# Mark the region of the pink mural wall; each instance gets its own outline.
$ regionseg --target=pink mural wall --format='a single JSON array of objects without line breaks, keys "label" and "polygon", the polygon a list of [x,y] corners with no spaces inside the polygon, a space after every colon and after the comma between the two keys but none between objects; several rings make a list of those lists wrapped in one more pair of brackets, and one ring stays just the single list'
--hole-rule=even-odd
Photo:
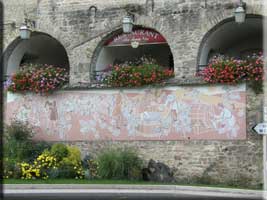
[{"label": "pink mural wall", "polygon": [[8,93],[7,96],[5,119],[7,123],[12,119],[17,119],[23,121],[27,121],[35,127],[38,133],[35,137],[37,139],[52,141],[110,140],[181,140],[208,139],[221,140],[246,139],[246,104],[245,85],[237,86],[181,87],[167,87],[159,89],[150,89],[106,90],[68,91],[57,92],[52,95],[46,96],[41,96],[34,94],[18,94]]}]

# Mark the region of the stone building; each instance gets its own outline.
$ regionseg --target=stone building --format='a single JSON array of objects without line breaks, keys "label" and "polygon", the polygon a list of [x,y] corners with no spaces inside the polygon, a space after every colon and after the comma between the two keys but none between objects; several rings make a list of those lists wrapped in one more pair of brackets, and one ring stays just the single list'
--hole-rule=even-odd
[{"label": "stone building", "polygon": [[[49,105],[48,111],[57,112],[58,118],[48,120],[46,125],[39,125],[44,129],[49,127],[49,131],[59,135],[59,137],[47,136],[49,140],[54,141],[58,140],[78,145],[85,154],[89,152],[95,154],[105,146],[130,146],[138,149],[141,155],[147,160],[151,158],[165,163],[175,169],[175,177],[180,182],[220,183],[253,187],[259,187],[262,183],[262,138],[252,132],[252,127],[262,120],[261,112],[262,104],[262,94],[256,94],[248,87],[242,85],[227,87],[206,85],[195,76],[196,72],[206,66],[212,56],[218,54],[240,57],[263,49],[263,19],[266,13],[263,9],[264,0],[246,0],[246,21],[240,25],[235,22],[233,13],[238,2],[229,0],[113,0],[106,1],[84,0],[3,0],[4,8],[4,71],[6,76],[12,75],[24,62],[34,62],[61,66],[69,70],[70,78],[69,87],[53,96],[40,98],[30,94],[21,97],[7,96],[7,103],[13,106],[17,103],[24,110],[12,110],[13,114],[19,113],[18,118],[41,124],[42,120],[37,122],[29,113],[34,108],[38,111],[38,105],[24,103],[34,97],[42,108],[43,104]],[[161,94],[169,96],[170,91],[179,91],[174,95],[178,98],[182,91],[187,106],[193,110],[194,95],[200,101],[204,101],[204,96],[220,94],[224,97],[210,101],[212,105],[219,106],[220,102],[228,101],[226,97],[238,93],[240,100],[229,100],[230,104],[241,102],[236,108],[228,108],[232,113],[236,111],[245,112],[242,116],[234,116],[239,125],[237,136],[229,137],[221,134],[201,136],[202,132],[193,128],[200,128],[207,123],[200,120],[210,113],[219,115],[216,111],[200,110],[196,112],[198,122],[191,116],[188,127],[180,128],[181,135],[176,137],[175,133],[169,136],[163,135],[157,137],[138,135],[133,137],[126,126],[130,126],[123,112],[136,112],[142,121],[147,120],[145,125],[137,122],[136,128],[143,134],[150,133],[149,123],[159,127],[159,132],[164,133],[163,116],[170,114],[164,111],[165,107],[181,112],[186,116],[187,109],[182,105],[172,104],[171,97],[162,103]],[[123,106],[133,101],[126,95],[137,90],[105,89],[95,89],[95,72],[105,69],[108,63],[113,64],[118,59],[139,57],[148,52],[174,69],[175,77],[171,84],[160,88],[141,88],[136,92],[147,93],[147,97],[139,97],[140,105],[135,105],[141,110],[131,110],[125,111]],[[139,30],[149,30],[153,33],[157,33],[164,38],[164,44],[142,45],[135,50],[130,45],[122,46],[109,46],[106,44],[122,34],[122,19],[129,12],[134,15],[135,28]],[[80,99],[91,99],[87,103],[103,106],[110,115],[108,119],[101,119],[102,114],[97,115],[97,111],[88,110],[87,113],[67,127],[66,123],[72,120],[73,116],[66,116],[64,120],[60,118],[60,109],[69,109],[69,113],[76,111],[85,112],[87,102]],[[119,127],[119,131],[114,129],[112,138],[99,131],[99,126],[93,127],[96,122],[86,117],[92,114],[102,122],[117,115],[114,121],[107,122],[113,127]],[[25,18],[31,19],[34,23],[34,31],[29,40],[23,40],[18,37],[19,33],[18,27],[22,24]],[[160,121],[152,121],[153,116],[157,116],[152,111],[159,103],[162,107]],[[67,99],[71,99],[79,92],[83,94],[76,101],[62,106]],[[83,136],[92,132],[99,132],[93,137]],[[62,133],[65,129],[73,131],[67,136]],[[186,128],[190,129],[191,138],[186,135]],[[191,126],[192,122],[204,124],[200,126]],[[111,111],[107,108],[111,105],[115,108]],[[115,97],[107,96],[115,92]],[[80,128],[78,136],[74,133]],[[56,99],[61,99],[61,105]],[[39,138],[44,138],[45,132]],[[232,131],[228,129],[227,134]],[[149,110],[144,109],[150,106]],[[192,97],[187,97],[187,93]]]}]

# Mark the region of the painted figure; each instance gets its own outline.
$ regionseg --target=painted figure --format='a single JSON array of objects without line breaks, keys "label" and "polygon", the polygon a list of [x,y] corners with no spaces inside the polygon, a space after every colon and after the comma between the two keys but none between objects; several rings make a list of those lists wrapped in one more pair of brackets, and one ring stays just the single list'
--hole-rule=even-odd
[{"label": "painted figure", "polygon": [[212,121],[213,127],[217,130],[219,134],[225,134],[229,137],[232,138],[237,136],[237,134],[238,126],[237,126],[235,117],[231,112],[230,110],[225,107],[224,106],[223,104],[219,103],[218,106],[219,114],[217,115],[215,115],[215,119]]}]

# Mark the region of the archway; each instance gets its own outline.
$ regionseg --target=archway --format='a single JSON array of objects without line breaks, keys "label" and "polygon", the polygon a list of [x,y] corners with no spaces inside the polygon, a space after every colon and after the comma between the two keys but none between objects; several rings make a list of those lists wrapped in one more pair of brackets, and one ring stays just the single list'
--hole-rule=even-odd
[{"label": "archway", "polygon": [[121,29],[115,31],[103,39],[98,46],[95,51],[93,57],[91,65],[91,79],[95,80],[97,76],[101,74],[106,71],[110,67],[108,66],[112,65],[127,63],[138,64],[138,62],[145,58],[153,59],[156,63],[164,68],[173,69],[174,65],[173,60],[173,56],[170,48],[165,38],[160,33],[153,29],[136,26],[133,31],[129,34],[124,34]]},{"label": "archway", "polygon": [[241,58],[245,57],[250,54],[259,52],[263,50],[263,17],[258,15],[247,15],[245,22],[241,24],[237,24],[234,20],[234,18],[229,18],[224,20],[211,29],[204,37],[200,45],[198,55],[198,70],[203,69],[208,63],[211,58],[216,55],[222,55],[232,57]]},{"label": "archway", "polygon": [[66,50],[59,41],[47,34],[39,32],[34,32],[29,40],[23,40],[19,38],[15,39],[7,48],[4,53],[3,57],[4,63],[4,75],[8,76],[17,71],[21,65],[28,63],[39,64],[46,64],[64,68],[69,70],[69,62]]}]

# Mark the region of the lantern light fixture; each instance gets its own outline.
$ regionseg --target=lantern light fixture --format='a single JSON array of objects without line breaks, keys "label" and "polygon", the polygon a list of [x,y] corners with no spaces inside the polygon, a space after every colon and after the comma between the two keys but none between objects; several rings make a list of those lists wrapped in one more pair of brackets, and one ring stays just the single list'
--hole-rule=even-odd
[{"label": "lantern light fixture", "polygon": [[133,29],[134,23],[134,16],[129,14],[128,15],[124,17],[122,21],[123,33],[131,33]]},{"label": "lantern light fixture", "polygon": [[238,22],[236,23],[241,24],[245,22],[246,14],[246,3],[241,0],[240,0],[238,5],[237,6],[237,7],[234,12],[235,18],[235,22]]},{"label": "lantern light fixture", "polygon": [[35,28],[35,21],[31,20],[27,18],[26,19],[25,17],[24,22],[20,28],[19,27],[20,34],[20,38],[23,39],[30,39],[31,33],[33,28]]}]

